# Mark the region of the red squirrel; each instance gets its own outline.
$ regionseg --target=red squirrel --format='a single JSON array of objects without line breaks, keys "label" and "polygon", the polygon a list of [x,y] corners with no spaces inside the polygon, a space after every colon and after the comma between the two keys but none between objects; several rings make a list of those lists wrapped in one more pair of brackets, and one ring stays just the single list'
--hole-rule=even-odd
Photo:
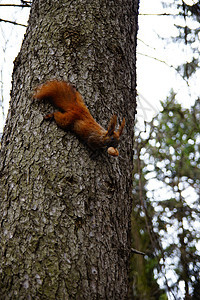
[{"label": "red squirrel", "polygon": [[54,81],[49,81],[37,88],[33,98],[41,100],[41,99],[45,99],[49,100],[52,104],[61,110],[47,115],[43,119],[50,119],[54,118],[58,126],[64,129],[68,129],[72,131],[83,140],[91,147],[89,148],[95,149],[107,147],[108,148],[107,153],[113,156],[117,156],[120,154],[116,148],[119,143],[119,139],[123,131],[125,124],[125,120],[124,118],[118,130],[114,132],[117,121],[117,117],[113,115],[108,126],[108,130],[106,130],[99,125],[94,119],[86,106],[80,93],[69,83],[62,81],[52,80]]}]

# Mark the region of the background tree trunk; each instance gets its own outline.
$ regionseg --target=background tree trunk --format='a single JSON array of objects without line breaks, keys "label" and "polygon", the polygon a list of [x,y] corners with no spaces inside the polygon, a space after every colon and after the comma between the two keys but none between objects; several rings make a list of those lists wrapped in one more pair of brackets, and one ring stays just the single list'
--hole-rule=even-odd
[{"label": "background tree trunk", "polygon": [[[28,26],[19,56],[15,59],[10,108],[3,136],[0,165],[0,211],[1,215],[0,232],[1,236],[0,281],[0,299],[127,299],[130,244],[130,225],[133,135],[136,91],[136,44],[138,0],[76,1],[54,1],[34,0]],[[58,128],[55,122],[43,121],[43,116],[54,109],[52,105],[32,99],[33,90],[38,85],[51,78],[69,80],[78,88],[95,119],[105,128],[114,112],[121,119],[126,117],[126,126],[119,150],[121,155],[117,158],[110,157],[103,151],[94,156],[91,150],[73,135]]]}]

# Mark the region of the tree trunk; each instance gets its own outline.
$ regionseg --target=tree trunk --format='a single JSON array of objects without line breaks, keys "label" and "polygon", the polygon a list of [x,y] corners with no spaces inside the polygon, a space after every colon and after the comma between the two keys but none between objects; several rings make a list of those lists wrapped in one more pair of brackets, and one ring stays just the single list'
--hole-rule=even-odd
[{"label": "tree trunk", "polygon": [[[1,216],[0,229],[1,238],[0,243],[1,252],[0,265],[0,299],[127,299],[130,246],[130,235],[132,159],[134,119],[136,102],[136,44],[138,0],[125,0],[90,1],[82,0],[72,1],[66,0],[58,1],[34,0],[32,6],[28,28],[19,54],[14,63],[13,80],[10,108],[3,136],[0,163],[0,212]],[[93,116],[105,128],[112,114],[117,114],[120,120],[126,117],[126,125],[119,149],[120,153],[119,158],[109,157],[105,151],[94,153],[72,133],[58,128],[55,122],[43,121],[43,116],[55,109],[50,104],[32,99],[33,90],[38,85],[52,78],[68,80],[78,88]]]}]

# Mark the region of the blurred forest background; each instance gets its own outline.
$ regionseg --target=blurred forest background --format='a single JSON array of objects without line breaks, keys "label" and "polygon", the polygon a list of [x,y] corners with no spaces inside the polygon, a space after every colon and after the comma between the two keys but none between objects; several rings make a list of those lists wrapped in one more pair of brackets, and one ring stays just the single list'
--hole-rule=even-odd
[{"label": "blurred forest background", "polygon": [[[199,97],[200,89],[199,55],[200,51],[200,1],[190,0],[172,0],[168,1],[152,0],[141,0],[139,20],[138,47],[138,112],[135,136],[135,146],[133,184],[132,241],[132,248],[142,251],[146,255],[139,255],[133,254],[130,265],[131,269],[130,276],[132,284],[132,292],[131,299],[143,300],[186,299],[200,299],[200,187],[200,101]],[[18,53],[26,28],[31,1],[6,1],[0,0],[0,134],[2,134],[9,103],[9,91],[11,87],[11,77],[14,59]]]}]

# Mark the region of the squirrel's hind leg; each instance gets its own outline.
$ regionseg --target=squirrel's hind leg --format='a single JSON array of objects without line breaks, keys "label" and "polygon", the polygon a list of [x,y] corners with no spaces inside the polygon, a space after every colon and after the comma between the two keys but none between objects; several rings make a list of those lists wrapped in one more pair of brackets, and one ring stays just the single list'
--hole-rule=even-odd
[{"label": "squirrel's hind leg", "polygon": [[71,125],[73,123],[74,119],[74,114],[71,112],[65,112],[63,113],[59,111],[57,111],[51,114],[46,115],[44,118],[46,119],[50,119],[54,118],[58,126],[64,129],[65,129]]}]

